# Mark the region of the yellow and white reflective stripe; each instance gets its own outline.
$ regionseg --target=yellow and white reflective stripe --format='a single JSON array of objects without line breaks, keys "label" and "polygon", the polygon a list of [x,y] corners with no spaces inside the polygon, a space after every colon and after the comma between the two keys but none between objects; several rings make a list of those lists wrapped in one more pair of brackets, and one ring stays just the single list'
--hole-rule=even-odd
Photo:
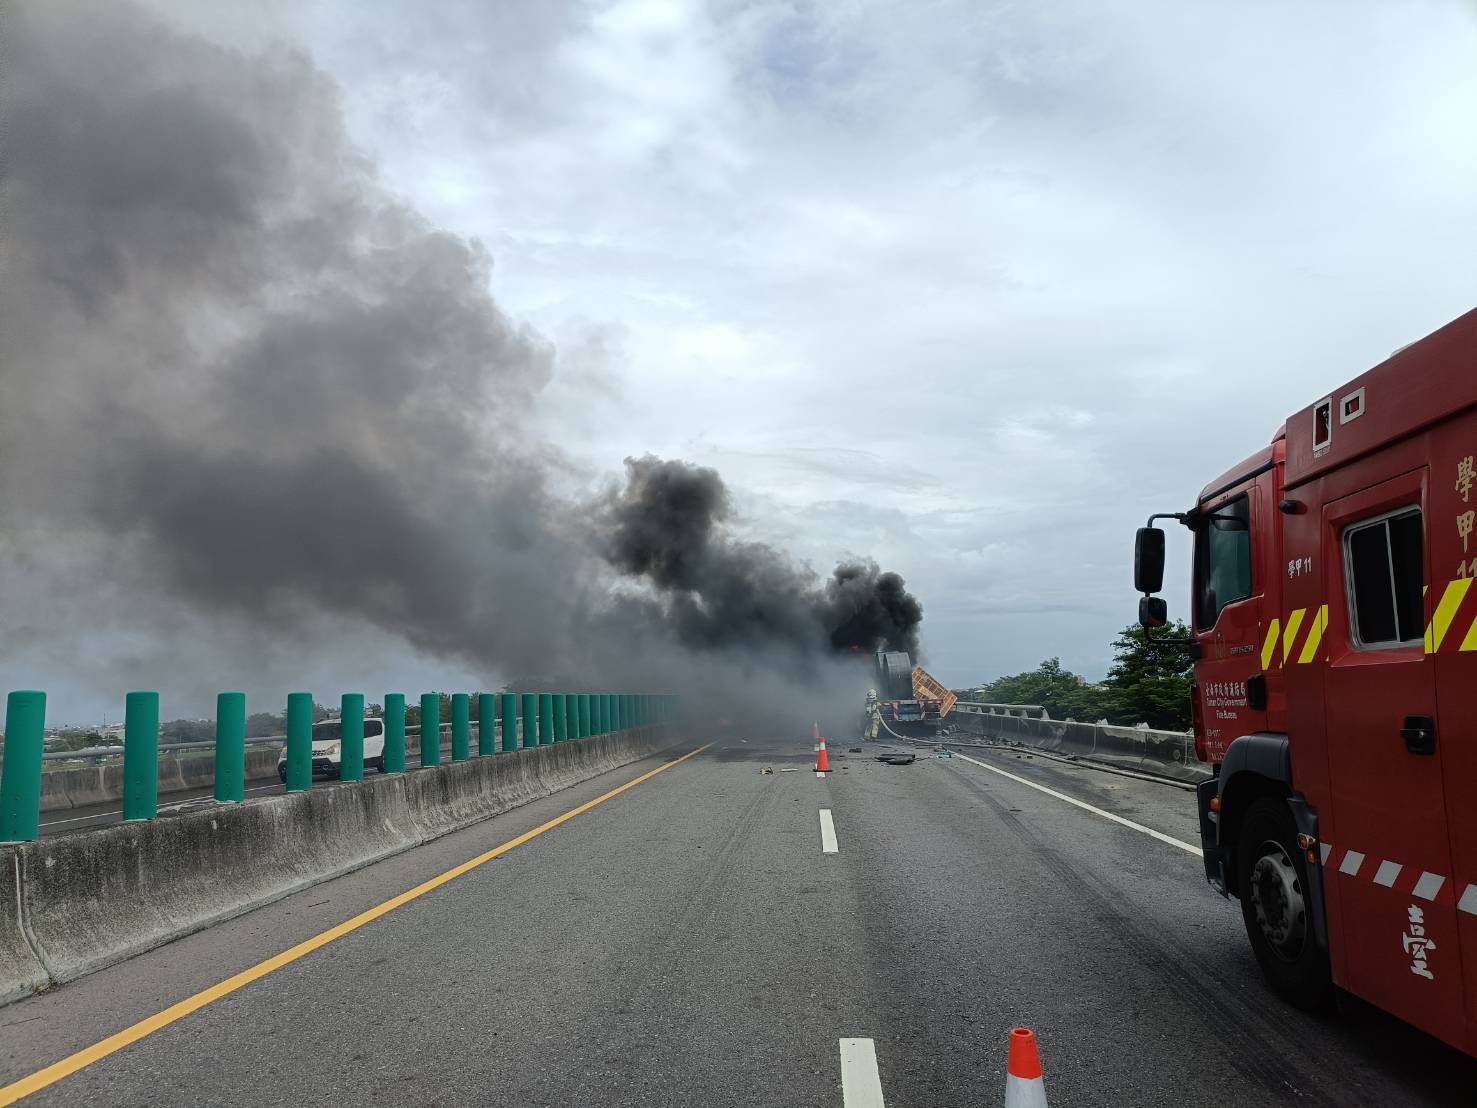
[{"label": "yellow and white reflective stripe", "polygon": [[1280,637],[1280,620],[1274,617],[1269,625],[1261,653],[1261,664],[1263,670],[1270,669],[1276,647]]},{"label": "yellow and white reflective stripe", "polygon": [[1323,634],[1327,626],[1328,614],[1328,605],[1321,606],[1309,629],[1308,635],[1298,660],[1300,664],[1308,663],[1316,659]]},{"label": "yellow and white reflective stripe", "polygon": [[1425,653],[1434,653],[1438,651],[1472,583],[1473,578],[1458,578],[1448,583],[1433,613],[1432,619],[1425,632]]},{"label": "yellow and white reflective stripe", "polygon": [[1306,612],[1306,608],[1299,608],[1290,613],[1283,632],[1282,643],[1282,660],[1285,665],[1292,652],[1292,647],[1296,639]]}]

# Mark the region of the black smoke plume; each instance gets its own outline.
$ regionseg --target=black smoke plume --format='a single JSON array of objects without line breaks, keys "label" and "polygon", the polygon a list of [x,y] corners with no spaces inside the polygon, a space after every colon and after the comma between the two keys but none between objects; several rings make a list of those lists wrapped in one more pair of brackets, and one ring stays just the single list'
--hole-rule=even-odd
[{"label": "black smoke plume", "polygon": [[0,8],[0,103],[4,157],[0,172],[0,658],[10,682],[165,686],[203,706],[212,690],[245,680],[275,691],[295,682],[306,657],[354,670],[357,657],[412,647],[424,658],[455,658],[491,674],[589,672],[634,681],[673,645],[691,651],[815,654],[884,645],[915,649],[920,610],[897,576],[857,562],[822,582],[775,550],[731,537],[729,497],[714,471],[649,458],[629,463],[626,488],[584,505],[554,490],[563,462],[521,427],[556,364],[551,344],[503,314],[488,294],[491,259],[482,246],[439,230],[392,195],[346,136],[336,86],[296,50],[242,54],[172,30],[131,3],[24,0]]},{"label": "black smoke plume", "polygon": [[731,501],[720,475],[710,468],[650,456],[626,460],[626,486],[609,498],[605,515],[607,558],[621,572],[649,580],[664,600],[667,617],[681,644],[709,650],[734,645],[787,647],[797,652],[903,650],[917,655],[921,604],[905,590],[903,579],[868,562],[843,563],[826,581],[766,544],[736,541],[723,529],[731,514]]}]

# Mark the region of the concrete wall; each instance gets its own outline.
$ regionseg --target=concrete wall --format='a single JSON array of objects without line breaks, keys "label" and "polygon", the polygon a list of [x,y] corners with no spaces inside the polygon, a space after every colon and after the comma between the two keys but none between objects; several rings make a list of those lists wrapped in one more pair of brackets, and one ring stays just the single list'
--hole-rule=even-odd
[{"label": "concrete wall", "polygon": [[[122,796],[123,763],[121,755],[101,764],[69,765],[46,769],[42,778],[41,808],[43,812],[71,809],[120,801]],[[214,751],[207,749],[162,751],[159,757],[159,798],[166,803],[170,794],[214,787]],[[276,762],[281,747],[280,743],[248,745],[246,749],[245,783],[248,788],[277,780]],[[407,764],[419,761],[419,735],[412,733],[406,739]],[[443,728],[443,754],[449,754],[449,724]],[[471,746],[477,748],[478,726],[471,727]]]},{"label": "concrete wall", "polygon": [[1167,776],[1189,782],[1197,782],[1211,777],[1211,766],[1198,761],[1191,736],[1185,734],[1116,726],[1035,719],[1001,714],[951,713],[947,722],[959,731],[995,739],[1021,743],[1038,749]]},{"label": "concrete wall", "polygon": [[[122,795],[123,763],[120,757],[102,764],[65,766],[46,770],[42,776],[41,811],[55,811],[119,801]],[[187,750],[176,752],[161,752],[159,759],[159,794],[162,799],[170,793],[213,786],[215,761],[213,750]],[[248,786],[276,779],[277,746],[247,746],[245,777]]]},{"label": "concrete wall", "polygon": [[137,824],[122,824],[0,848],[5,873],[0,880],[7,918],[0,926],[0,1004],[49,984],[67,981],[322,881],[655,753],[678,740],[676,727],[655,726],[349,783],[322,784],[307,792],[261,798]]}]

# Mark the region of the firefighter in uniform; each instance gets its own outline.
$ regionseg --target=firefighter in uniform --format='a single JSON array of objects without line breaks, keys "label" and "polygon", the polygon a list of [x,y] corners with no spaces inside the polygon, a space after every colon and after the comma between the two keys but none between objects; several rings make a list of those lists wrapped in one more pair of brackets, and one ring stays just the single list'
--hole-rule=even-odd
[{"label": "firefighter in uniform", "polygon": [[874,740],[878,738],[881,722],[881,717],[878,694],[875,689],[869,689],[866,698],[866,703],[863,734],[864,738]]}]

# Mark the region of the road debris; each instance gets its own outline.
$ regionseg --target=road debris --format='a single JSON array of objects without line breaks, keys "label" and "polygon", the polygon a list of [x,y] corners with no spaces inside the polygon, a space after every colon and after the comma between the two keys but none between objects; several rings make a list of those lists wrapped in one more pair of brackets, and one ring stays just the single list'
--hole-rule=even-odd
[{"label": "road debris", "polygon": [[914,763],[916,755],[912,753],[902,754],[879,755],[875,759],[889,765],[906,765]]}]

